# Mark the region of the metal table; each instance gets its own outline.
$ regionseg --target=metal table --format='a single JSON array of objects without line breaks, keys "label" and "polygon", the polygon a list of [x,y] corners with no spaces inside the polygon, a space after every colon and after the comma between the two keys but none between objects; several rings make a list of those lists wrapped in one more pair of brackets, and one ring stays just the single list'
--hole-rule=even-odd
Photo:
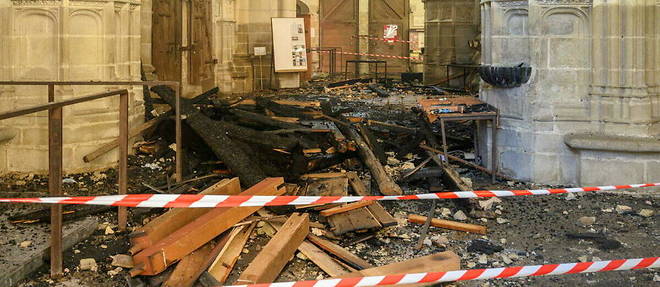
[{"label": "metal table", "polygon": [[384,73],[384,78],[387,84],[387,78],[388,66],[387,61],[381,60],[347,60],[345,66],[345,70],[344,72],[346,80],[348,77],[348,64],[352,63],[355,64],[355,74],[357,78],[358,72],[358,64],[360,63],[375,64],[375,79],[378,80],[378,65],[380,64],[384,64],[385,68]]},{"label": "metal table", "polygon": [[[495,108],[489,105],[491,111],[479,112],[457,113],[435,113],[432,111],[437,110],[437,103],[440,99],[419,99],[418,102],[422,108],[426,117],[426,120],[431,124],[439,120],[442,139],[442,146],[444,154],[448,154],[448,149],[445,126],[447,121],[455,121],[474,120],[477,125],[477,130],[479,130],[481,121],[491,122],[491,136],[492,138],[491,151],[492,182],[495,182],[496,174],[498,170],[497,165],[495,144],[496,146],[496,140],[497,128],[499,121],[499,111]],[[454,99],[458,102],[468,102],[486,104],[473,97],[455,97]],[[475,150],[478,150],[478,137],[475,136]],[[444,158],[445,163],[449,162],[446,155]]]}]

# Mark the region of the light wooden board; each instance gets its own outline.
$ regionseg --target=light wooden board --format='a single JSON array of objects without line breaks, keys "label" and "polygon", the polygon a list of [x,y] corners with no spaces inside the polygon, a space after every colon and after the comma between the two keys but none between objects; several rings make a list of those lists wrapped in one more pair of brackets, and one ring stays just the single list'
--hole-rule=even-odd
[{"label": "light wooden board", "polygon": [[361,269],[370,268],[375,267],[363,259],[353,254],[349,251],[338,245],[332,242],[311,234],[309,234],[308,239],[317,246],[322,249],[336,256],[350,265]]},{"label": "light wooden board", "polygon": [[271,239],[242,273],[236,283],[239,284],[247,284],[266,283],[273,282],[277,277],[286,264],[292,257],[309,232],[309,216],[306,214],[293,213],[278,232]]},{"label": "light wooden board", "polygon": [[229,239],[215,260],[208,269],[208,273],[213,277],[214,277],[219,284],[223,284],[229,275],[242,252],[243,248],[256,224],[256,222],[251,224],[237,227],[233,229],[229,236]]},{"label": "light wooden board", "polygon": [[193,274],[197,274],[200,268],[202,268],[208,256],[211,252],[213,248],[212,244],[208,243],[197,250],[186,256],[178,263],[168,280],[163,283],[162,287],[188,287],[192,286],[198,278]]}]

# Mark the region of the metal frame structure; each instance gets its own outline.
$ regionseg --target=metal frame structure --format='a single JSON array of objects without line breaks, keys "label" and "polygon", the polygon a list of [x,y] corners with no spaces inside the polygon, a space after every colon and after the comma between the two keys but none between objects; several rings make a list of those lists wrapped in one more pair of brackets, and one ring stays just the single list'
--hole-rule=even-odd
[{"label": "metal frame structure", "polygon": [[[118,95],[120,99],[119,106],[119,155],[118,178],[119,189],[117,194],[126,194],[128,187],[129,119],[129,90],[121,89],[89,95],[78,98],[60,101],[55,101],[55,86],[68,85],[140,85],[145,86],[166,85],[174,87],[176,99],[175,107],[176,121],[176,180],[181,182],[183,169],[181,139],[180,91],[181,86],[179,82],[167,81],[149,81],[145,82],[137,81],[79,82],[49,81],[0,81],[0,86],[7,85],[20,85],[37,86],[46,85],[48,89],[48,103],[16,110],[0,114],[0,120],[12,118],[48,110],[49,151],[48,187],[50,196],[62,196],[61,187],[63,174],[62,170],[63,130],[63,107],[76,104]],[[58,276],[62,274],[62,205],[52,205],[51,210],[51,225],[50,268],[51,276]],[[120,230],[124,230],[127,225],[127,207],[118,207],[118,225]]]}]

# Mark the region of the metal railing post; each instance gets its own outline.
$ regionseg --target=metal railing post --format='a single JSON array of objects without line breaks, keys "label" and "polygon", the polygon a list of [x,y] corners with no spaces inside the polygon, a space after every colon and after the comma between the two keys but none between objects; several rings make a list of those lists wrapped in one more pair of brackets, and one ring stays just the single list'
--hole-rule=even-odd
[{"label": "metal railing post", "polygon": [[[119,159],[118,174],[119,194],[127,194],[128,188],[128,168],[129,122],[129,95],[126,90],[119,95],[120,100],[119,113]],[[124,231],[127,226],[127,207],[118,207],[118,229]]]},{"label": "metal railing post", "polygon": [[[63,124],[63,118],[62,107],[53,107],[48,110],[49,154],[49,194],[52,196],[59,196],[63,193],[61,191],[62,177],[62,156],[63,138],[62,134]],[[51,276],[56,277],[62,275],[62,205],[51,205],[51,212],[50,262]],[[55,102],[55,93],[53,84],[48,84],[48,98],[49,102]]]},{"label": "metal railing post", "polygon": [[175,178],[177,182],[181,182],[183,177],[183,161],[182,136],[181,117],[180,104],[181,90],[182,86],[178,83],[175,87],[175,124],[175,140],[176,144],[175,173],[176,171]]}]

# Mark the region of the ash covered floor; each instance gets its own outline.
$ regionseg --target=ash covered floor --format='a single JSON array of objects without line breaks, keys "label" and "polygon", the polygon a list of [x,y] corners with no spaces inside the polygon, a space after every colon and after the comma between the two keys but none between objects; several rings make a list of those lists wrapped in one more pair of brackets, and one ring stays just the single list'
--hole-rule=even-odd
[{"label": "ash covered floor", "polygon": [[[453,251],[459,256],[462,269],[531,265],[645,257],[654,255],[660,230],[655,222],[658,194],[644,189],[628,193],[606,192],[565,195],[511,197],[487,201],[439,200],[433,217],[485,226],[489,231],[484,235],[431,227],[421,249],[415,248],[423,225],[407,222],[408,214],[428,215],[431,201],[406,201],[381,203],[397,222],[396,226],[353,231],[333,236],[329,223],[314,209],[275,208],[270,211],[283,216],[295,211],[309,213],[311,221],[323,224],[324,228],[312,227],[310,232],[337,243],[375,267],[445,251]],[[65,276],[58,279],[50,279],[47,263],[23,280],[18,286],[160,286],[177,266],[173,265],[157,276],[138,276],[129,280],[128,268],[118,266],[111,256],[129,253],[129,233],[116,230],[116,211],[100,208],[68,221],[68,225],[80,224],[85,220],[95,220],[97,225],[92,234],[66,251],[64,258]],[[172,122],[165,119],[156,129],[145,134],[145,141],[136,144],[136,155],[130,158],[130,193],[197,193],[223,178],[233,177],[232,172],[194,130],[185,129],[188,179],[203,178],[178,185],[171,180],[174,160]],[[383,122],[412,129],[421,129],[415,98],[437,94],[434,89],[397,83],[390,87],[357,82],[328,88],[327,82],[319,81],[305,88],[262,95],[271,101],[321,102],[323,111],[347,118],[361,118]],[[264,169],[268,176],[284,176],[287,183],[297,184],[308,193],[311,182],[299,179],[301,174],[356,171],[370,192],[378,195],[378,186],[369,169],[351,149],[342,154],[336,142],[299,134],[285,138],[308,142],[306,160],[320,166],[320,170],[295,170],[275,153],[263,151],[264,146],[240,139],[235,141],[252,147],[261,160],[281,170]],[[370,129],[384,154],[384,169],[401,187],[405,194],[427,193],[439,189],[446,191],[456,190],[450,182],[437,180],[440,176],[433,160],[418,172],[427,176],[413,175],[409,181],[401,177],[427,158],[428,154],[414,144],[416,135],[382,127]],[[476,281],[445,284],[451,286],[650,286],[660,281],[660,274],[652,270],[644,270],[500,280]],[[9,218],[25,219],[25,214],[41,207],[0,204],[1,227],[5,235],[0,243],[0,249],[25,250],[43,245],[48,223],[11,223]],[[113,194],[117,175],[113,169],[99,172],[66,176],[64,188],[67,195],[90,195]],[[195,103],[195,108],[214,120],[225,121],[262,132],[271,130],[231,113],[236,104],[245,99],[209,97]],[[270,239],[268,225],[260,222],[254,228],[224,285],[233,285]],[[451,167],[474,189],[539,189],[547,186],[503,180],[492,185],[488,174],[452,162]],[[277,277],[276,282],[319,279],[331,277],[300,252],[296,252]],[[473,149],[473,124],[467,121],[449,124],[448,129],[450,154],[479,163]],[[11,197],[28,192],[33,196],[46,196],[47,180],[40,176],[5,176],[0,187],[0,197]],[[162,209],[131,209],[129,231],[148,223],[166,210]],[[19,252],[3,252],[0,263],[24,254]],[[268,116],[279,116],[275,110],[245,109]],[[20,247],[24,241],[32,241],[33,247]],[[319,142],[320,152],[311,150],[313,144]],[[81,263],[94,259],[94,268]],[[204,286],[206,281],[200,280],[194,286]],[[376,88],[387,96],[378,95]]]}]

